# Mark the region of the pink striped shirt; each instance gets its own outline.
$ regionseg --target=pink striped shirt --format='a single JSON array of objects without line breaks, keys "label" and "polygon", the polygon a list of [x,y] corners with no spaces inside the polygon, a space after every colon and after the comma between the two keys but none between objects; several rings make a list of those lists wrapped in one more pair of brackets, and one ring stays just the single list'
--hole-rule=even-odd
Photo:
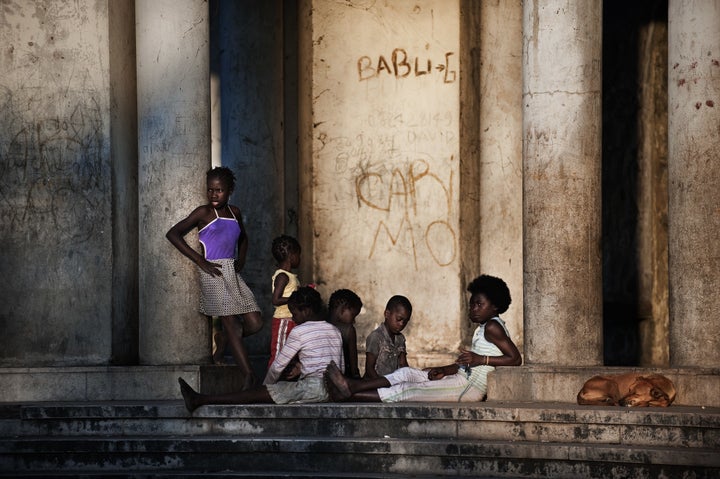
[{"label": "pink striped shirt", "polygon": [[289,334],[284,345],[271,365],[264,380],[264,384],[273,384],[277,382],[282,372],[297,353],[301,366],[301,372],[300,379],[311,377],[322,378],[327,365],[333,360],[341,370],[344,370],[344,363],[341,333],[335,326],[325,321],[308,321],[294,327]]}]

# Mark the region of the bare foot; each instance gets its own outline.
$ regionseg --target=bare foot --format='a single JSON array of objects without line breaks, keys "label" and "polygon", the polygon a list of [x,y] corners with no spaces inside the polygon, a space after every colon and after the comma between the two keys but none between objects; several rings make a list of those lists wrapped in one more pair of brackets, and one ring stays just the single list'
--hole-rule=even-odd
[{"label": "bare foot", "polygon": [[345,402],[348,398],[344,398],[341,392],[329,378],[329,374],[326,370],[323,376],[324,382],[329,398],[331,402]]},{"label": "bare foot", "polygon": [[249,373],[251,374],[246,375],[243,381],[243,385],[241,389],[242,391],[246,391],[255,388],[257,384],[257,381],[253,373]]},{"label": "bare foot", "polygon": [[226,348],[227,340],[225,336],[222,332],[218,332],[214,334],[215,350],[212,357],[214,364],[222,365],[226,364],[224,360],[225,352]]},{"label": "bare foot", "polygon": [[185,405],[188,411],[192,413],[200,405],[198,402],[198,393],[194,391],[190,385],[186,383],[183,379],[179,377],[178,380]]},{"label": "bare foot", "polygon": [[[331,398],[335,401],[340,401],[348,399],[352,394],[346,379],[333,360],[326,368],[324,377],[331,383],[333,387],[328,388],[328,393],[331,394]],[[338,397],[333,397],[336,393]]]}]

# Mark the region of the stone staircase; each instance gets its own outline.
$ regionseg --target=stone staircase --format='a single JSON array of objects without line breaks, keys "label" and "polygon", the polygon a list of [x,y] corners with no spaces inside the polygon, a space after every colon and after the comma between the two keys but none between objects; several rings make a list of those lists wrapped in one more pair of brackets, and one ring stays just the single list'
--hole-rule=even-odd
[{"label": "stone staircase", "polygon": [[130,401],[0,404],[0,477],[157,477],[283,477],[416,478],[460,477],[524,478],[533,477],[574,478],[720,478],[720,408],[681,406],[630,409],[580,406],[568,403],[493,401],[460,405],[448,403],[362,404],[203,406],[190,415],[179,400]]}]

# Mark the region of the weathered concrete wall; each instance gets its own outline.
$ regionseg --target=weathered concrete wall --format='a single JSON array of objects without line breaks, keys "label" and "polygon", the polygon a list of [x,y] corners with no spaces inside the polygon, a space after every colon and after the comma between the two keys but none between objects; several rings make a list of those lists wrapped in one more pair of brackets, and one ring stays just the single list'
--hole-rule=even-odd
[{"label": "weathered concrete wall", "polygon": [[602,4],[592,1],[534,0],[524,2],[523,106],[524,110],[524,174],[523,193],[525,361],[532,364],[581,365],[597,365],[602,363],[602,293],[600,247],[601,174],[601,40]]},{"label": "weathered concrete wall", "polygon": [[[220,124],[221,148],[220,163],[231,168],[237,177],[237,186],[230,201],[241,209],[249,241],[247,259],[242,275],[253,292],[263,312],[265,326],[261,332],[248,339],[249,353],[256,356],[264,356],[264,366],[269,354],[269,334],[273,308],[271,304],[271,277],[276,268],[271,252],[271,239],[283,233],[295,235],[297,217],[288,214],[288,210],[297,211],[297,204],[288,204],[285,200],[285,186],[286,182],[283,135],[283,6],[281,1],[256,0],[239,2],[217,2],[211,11],[217,44],[213,46],[213,55],[218,55],[212,66],[220,82],[221,106]],[[297,177],[293,174],[288,180],[296,190]],[[294,77],[297,73],[290,71],[285,74]],[[294,148],[294,139],[287,147]]]},{"label": "weathered concrete wall", "polygon": [[311,214],[302,241],[312,242],[313,276],[325,296],[337,288],[352,288],[366,303],[366,313],[358,318],[358,340],[362,348],[366,335],[381,321],[385,303],[394,294],[405,294],[414,305],[413,318],[406,329],[411,364],[418,365],[453,357],[469,327],[466,312],[466,298],[460,278],[462,259],[458,250],[463,232],[459,225],[459,156],[459,57],[460,5],[458,1],[337,3],[326,1],[307,1],[301,7],[301,44],[300,65],[308,64],[313,69],[302,78],[301,120],[306,126],[301,138],[301,166],[307,173],[301,180],[301,207]]},{"label": "weathered concrete wall", "polygon": [[112,286],[112,210],[111,203],[109,66],[107,1],[77,2],[35,1],[3,3],[0,19],[0,72],[0,281],[0,364],[29,366],[46,365],[105,364],[111,356]]},{"label": "weathered concrete wall", "polygon": [[479,3],[482,23],[479,28],[480,40],[480,90],[481,94],[479,130],[475,132],[480,141],[480,230],[482,237],[480,244],[480,264],[482,272],[504,278],[510,289],[513,301],[508,311],[503,316],[507,323],[513,339],[521,352],[523,345],[523,317],[522,166],[522,2],[518,0]]},{"label": "weathered concrete wall", "polygon": [[[459,95],[462,100],[459,118],[459,161],[457,170],[459,191],[458,227],[463,233],[458,236],[458,255],[461,259],[459,272],[460,286],[465,287],[481,270],[482,208],[484,204],[480,189],[481,181],[481,167],[480,154],[482,146],[478,133],[480,129],[482,61],[480,47],[482,5],[478,2],[462,2],[460,4],[459,41],[463,48],[458,51],[459,75]],[[461,341],[468,344],[471,340],[472,326],[461,328]]]},{"label": "weathered concrete wall", "polygon": [[720,304],[717,300],[717,292],[720,287],[720,191],[718,183],[720,176],[720,134],[720,42],[720,1],[670,0],[669,5],[668,154],[669,210],[670,342],[670,364],[674,367],[716,367],[720,362]]},{"label": "weathered concrete wall", "polygon": [[641,342],[639,365],[644,366],[669,367],[668,259],[668,191],[667,162],[668,119],[667,86],[668,81],[667,17],[658,20],[653,19],[641,28],[639,41],[641,58],[638,70],[639,99],[638,132],[638,256],[638,302],[639,330]]},{"label": "weathered concrete wall", "polygon": [[112,299],[112,346],[111,363],[116,364],[138,364],[138,222],[137,218],[138,204],[138,187],[137,96],[135,74],[135,2],[131,0],[114,0],[108,3],[109,33],[109,69],[111,116],[110,130],[112,186],[113,276]]},{"label": "weathered concrete wall", "polygon": [[[136,16],[139,170],[139,281],[141,285],[139,299],[139,360],[143,365],[174,364],[199,364],[210,360],[210,324],[198,311],[198,281],[196,266],[171,246],[164,236],[169,228],[207,200],[205,193],[205,173],[210,166],[209,47],[208,3],[200,0],[162,1],[136,1]],[[187,236],[188,243],[197,247],[196,232]]]}]

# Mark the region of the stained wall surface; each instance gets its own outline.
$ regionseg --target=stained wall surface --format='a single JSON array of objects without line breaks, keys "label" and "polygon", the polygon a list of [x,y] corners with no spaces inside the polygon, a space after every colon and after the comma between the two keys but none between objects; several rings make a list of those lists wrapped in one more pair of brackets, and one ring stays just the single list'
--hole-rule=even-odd
[{"label": "stained wall surface", "polygon": [[[209,16],[207,3],[190,0],[137,2],[136,9],[139,171],[139,281],[141,285],[139,296],[139,361],[145,365],[172,364],[196,364],[210,361],[210,328],[208,320],[198,312],[199,292],[196,266],[168,244],[165,235],[170,227],[199,206],[207,203],[205,173],[210,167],[210,131]],[[187,235],[188,241],[197,248],[196,231]]]},{"label": "stained wall surface", "polygon": [[[271,250],[272,239],[281,234],[297,235],[297,205],[285,201],[284,189],[286,180],[283,135],[283,77],[296,75],[293,71],[284,74],[282,41],[283,15],[282,2],[261,0],[238,2],[217,2],[210,10],[212,32],[217,40],[211,47],[211,72],[218,79],[221,111],[212,129],[220,138],[220,153],[214,166],[221,165],[231,168],[237,177],[237,186],[230,202],[241,209],[249,241],[248,253],[242,276],[253,292],[265,318],[265,327],[261,332],[246,339],[251,355],[268,355],[270,340],[270,326],[273,309],[271,302],[271,279],[276,266]],[[297,188],[296,176],[292,175],[288,181]],[[293,149],[296,143],[294,137],[286,148]]]},{"label": "stained wall surface", "polygon": [[462,233],[459,222],[460,80],[460,4],[454,1],[404,2],[342,4],[333,2],[307,2],[301,10],[301,46],[300,63],[313,66],[300,81],[306,102],[300,114],[307,127],[301,137],[301,169],[307,173],[301,181],[301,207],[310,212],[302,240],[312,243],[314,279],[325,296],[338,288],[353,288],[365,302],[365,312],[357,320],[358,342],[362,349],[366,335],[382,321],[385,304],[393,294],[406,295],[413,305],[413,316],[405,331],[412,365],[423,365],[430,359],[437,362],[443,354],[453,358],[469,327],[466,315],[466,299],[460,273],[463,260],[459,253]]},{"label": "stained wall surface", "polygon": [[[511,336],[520,350],[523,350],[523,298],[522,185],[522,51],[523,41],[521,1],[503,1],[499,2],[480,2],[480,14],[479,43],[480,49],[479,88],[479,127],[475,134],[479,137],[480,165],[479,181],[474,192],[480,196],[479,252],[481,272],[504,278],[511,292],[512,300],[510,308],[502,317],[507,323]],[[462,196],[463,201],[467,201],[467,195]]]},{"label": "stained wall surface", "polygon": [[[523,2],[426,1],[358,2],[298,1],[299,35],[295,38],[294,2],[221,2],[225,11],[208,11],[204,1],[138,2],[139,19],[132,0],[3,2],[0,23],[0,366],[20,366],[133,363],[140,347],[144,364],[191,363],[209,361],[209,324],[198,312],[195,268],[163,239],[168,227],[204,200],[202,173],[210,166],[207,64],[207,18],[219,14],[222,34],[219,90],[223,98],[218,155],[213,160],[236,169],[239,187],[232,199],[243,209],[251,240],[246,276],[269,320],[268,294],[273,262],[267,247],[275,234],[298,231],[303,247],[302,282],[316,282],[326,300],[337,287],[353,288],[367,305],[358,319],[359,345],[382,319],[383,306],[392,294],[408,295],[416,309],[406,333],[414,366],[451,358],[472,329],[466,319],[466,282],[479,272],[495,273],[508,279],[515,301],[506,317],[520,346],[524,303],[529,303],[536,335],[556,343],[546,318],[567,313],[562,336],[576,336],[579,316],[596,336],[601,289],[597,281],[596,201],[572,215],[573,197],[596,196],[599,179],[595,134],[585,126],[569,150],[592,150],[592,164],[546,146],[544,136],[525,136],[527,160],[559,157],[552,165],[583,166],[584,189],[553,188],[553,210],[539,211],[548,194],[542,162],[525,171],[526,189],[535,192],[525,226],[533,226],[536,252],[526,256],[527,271],[519,271],[522,212],[518,210],[522,171],[518,74],[536,67],[518,57],[519,20],[526,20],[525,34],[539,26],[576,37],[576,18],[557,16],[575,4],[557,0],[525,2],[549,13],[547,19],[518,15]],[[698,60],[683,50],[671,91],[688,110],[676,109],[671,125],[702,125],[670,134],[675,157],[671,173],[675,256],[674,291],[676,326],[694,317],[692,331],[703,337],[710,295],[694,295],[693,281],[712,286],[712,260],[696,271],[696,257],[715,258],[716,242],[696,240],[714,237],[711,211],[713,174],[681,168],[699,144],[711,152],[715,111],[712,55]],[[534,103],[561,95],[543,85],[569,67],[598,79],[598,58],[574,60],[539,41],[548,60],[541,62],[537,88],[525,92]],[[576,126],[578,120],[558,121],[553,109],[535,105],[532,120],[561,132]],[[294,95],[284,96],[299,77],[299,165],[294,164],[295,137],[285,126],[296,113]],[[519,289],[545,271],[564,273],[570,280],[550,280],[526,301]],[[582,45],[600,46],[599,7],[593,3],[592,28],[582,28]],[[590,307],[555,302],[582,281]],[[678,24],[715,48],[718,32],[688,27],[690,18]],[[674,365],[695,364],[699,359],[678,333],[675,351],[689,357]],[[561,254],[544,246],[557,235],[553,248],[575,238],[578,253]],[[267,331],[250,339],[252,353],[262,356],[267,349]],[[582,234],[559,234],[552,221],[556,210],[563,228],[579,226]],[[674,4],[716,12],[716,4],[686,1]],[[581,110],[593,129],[601,113],[594,107]],[[142,70],[160,61],[178,67],[177,71]],[[166,35],[150,12],[174,24]],[[592,267],[575,275],[578,261],[591,261]],[[691,44],[679,37],[670,42],[677,49]],[[202,17],[184,15],[183,7],[200,10]],[[297,71],[288,65],[298,47]],[[136,32],[140,41],[137,64],[134,55]],[[573,179],[571,168],[556,177]],[[136,73],[144,83],[135,91]],[[195,69],[188,57],[203,63]],[[705,98],[693,97],[701,87]]]},{"label": "stained wall surface", "polygon": [[720,311],[715,295],[718,288],[718,271],[720,267],[720,243],[717,236],[720,231],[720,190],[717,185],[720,174],[720,140],[718,136],[720,91],[720,2],[674,1],[669,2],[668,110],[669,244],[670,302],[670,365],[676,367],[716,367],[720,360],[720,323],[717,318]]},{"label": "stained wall surface", "polygon": [[107,2],[3,2],[0,18],[0,193],[0,365],[95,364],[108,362],[111,353],[112,253],[111,177],[110,170],[108,25]]}]

